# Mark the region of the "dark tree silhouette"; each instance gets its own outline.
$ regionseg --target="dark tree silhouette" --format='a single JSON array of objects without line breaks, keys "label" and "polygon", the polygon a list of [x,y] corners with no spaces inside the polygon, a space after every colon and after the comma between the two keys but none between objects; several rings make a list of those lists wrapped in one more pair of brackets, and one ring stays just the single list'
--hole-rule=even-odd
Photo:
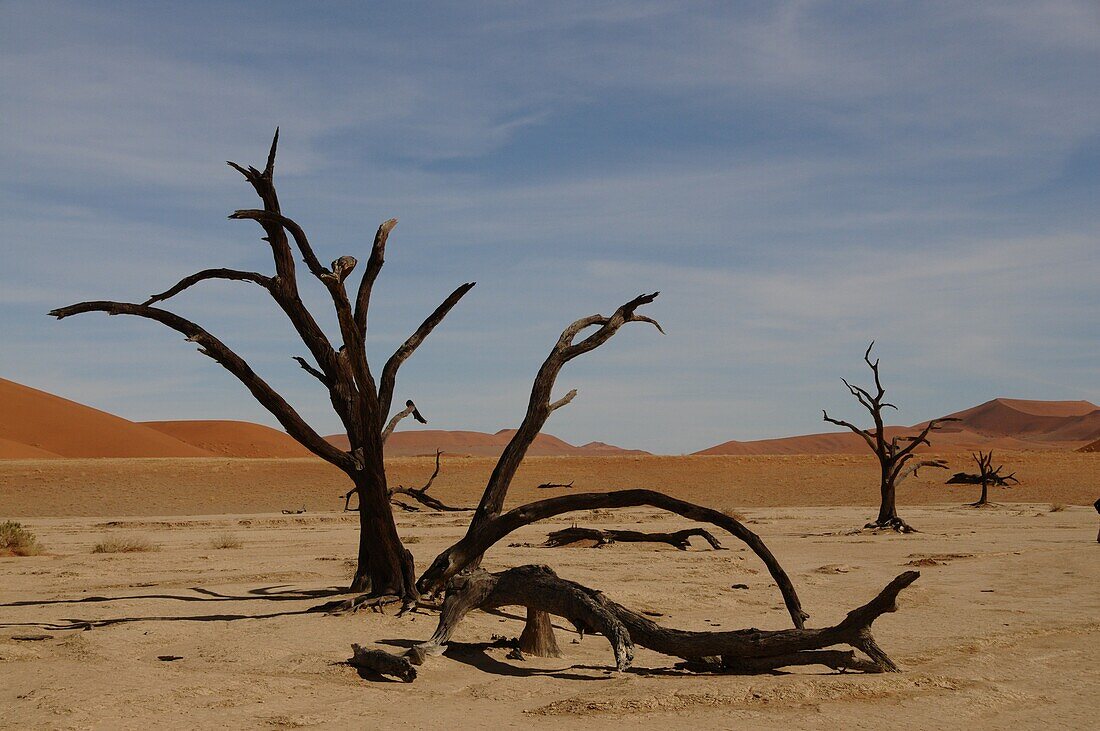
[{"label": "dark tree silhouette", "polygon": [[[179,332],[238,379],[296,440],[349,475],[359,500],[360,548],[353,588],[365,594],[316,609],[344,611],[398,601],[409,611],[424,594],[446,593],[435,636],[401,656],[354,646],[353,664],[411,681],[425,658],[440,651],[464,615],[474,609],[516,604],[528,608],[528,622],[522,637],[523,651],[550,654],[560,653],[549,620],[550,613],[570,619],[580,631],[600,631],[613,646],[616,668],[629,665],[634,642],[707,669],[762,671],[792,665],[823,664],[833,668],[896,672],[897,668],[871,635],[871,623],[884,612],[895,611],[897,595],[920,575],[912,571],[901,574],[867,604],[851,611],[837,626],[805,629],[806,614],[787,574],[759,536],[729,515],[646,489],[572,494],[531,503],[503,512],[504,500],[521,462],[550,415],[575,399],[575,389],[552,401],[555,380],[566,363],[605,344],[625,323],[640,322],[661,326],[636,310],[654,301],[658,293],[641,295],[617,308],[611,316],[593,315],[574,321],[562,333],[536,375],[525,416],[497,462],[464,537],[437,556],[424,573],[415,581],[413,555],[401,544],[390,504],[396,494],[409,496],[432,508],[446,509],[427,492],[439,470],[438,453],[435,471],[423,488],[388,488],[382,446],[402,417],[423,418],[410,400],[404,410],[389,417],[399,368],[474,284],[460,285],[386,361],[376,383],[366,356],[367,318],[372,288],[382,267],[386,241],[397,220],[389,220],[379,228],[353,301],[344,285],[357,261],[342,255],[327,268],[320,264],[301,226],[282,214],[273,181],[277,131],[264,170],[228,163],[245,177],[263,201],[263,209],[235,211],[229,218],[256,221],[263,228],[274,259],[275,275],[228,269],[204,269],[140,304],[110,301],[83,302],[50,312],[59,319],[88,312],[131,315],[153,320]],[[642,506],[661,508],[689,519],[719,527],[745,543],[762,560],[779,589],[795,629],[774,631],[690,632],[663,628],[605,598],[600,592],[559,578],[547,567],[523,566],[492,574],[479,567],[484,553],[513,531],[536,521],[577,510]],[[349,450],[342,450],[326,441],[235,352],[201,326],[154,305],[210,278],[250,282],[264,288],[289,319],[312,358],[295,357],[303,369],[322,383],[348,434]],[[330,293],[342,342],[335,348],[300,299],[291,241],[313,274]],[[915,445],[925,441],[933,422],[907,448],[883,442],[880,385],[878,397],[848,386],[876,417],[877,437],[840,421],[862,435],[889,467],[889,485],[894,486]],[[842,643],[862,651],[870,660],[856,658],[854,652],[825,649]]]},{"label": "dark tree silhouette", "polygon": [[914,532],[913,528],[898,516],[896,505],[896,488],[900,481],[924,466],[942,468],[947,466],[939,460],[926,460],[907,466],[914,456],[915,449],[922,444],[929,445],[928,435],[946,422],[958,420],[950,417],[930,420],[916,436],[896,436],[887,441],[883,413],[886,408],[898,409],[894,404],[884,401],[885,390],[881,382],[878,359],[871,361],[870,354],[874,344],[873,340],[864,354],[864,360],[873,373],[875,385],[875,393],[842,379],[849,391],[870,414],[874,423],[874,429],[862,429],[850,422],[831,418],[824,410],[823,417],[827,422],[848,428],[863,439],[878,459],[880,470],[880,506],[877,518],[864,527],[872,529],[890,529],[900,532]]},{"label": "dark tree silhouette", "polygon": [[[393,519],[383,457],[383,443],[402,418],[409,415],[424,421],[410,400],[405,409],[389,418],[399,368],[475,283],[463,283],[448,296],[386,361],[377,382],[366,357],[367,323],[372,289],[382,267],[387,240],[397,221],[391,218],[378,228],[357,291],[351,297],[345,284],[358,262],[353,256],[340,256],[327,268],[320,263],[302,227],[282,213],[273,178],[279,133],[277,129],[263,170],[228,162],[255,188],[264,208],[234,211],[230,219],[257,221],[274,256],[274,275],[220,268],[204,270],[185,278],[169,289],[138,304],[109,301],[83,302],[51,311],[58,319],[89,312],[130,315],[151,319],[177,331],[243,383],[294,439],[347,474],[359,499],[360,541],[357,568],[351,589],[412,597],[415,593],[415,577],[411,554],[404,548]],[[216,279],[250,282],[264,289],[288,318],[312,358],[294,357],[301,367],[326,387],[332,407],[347,431],[349,448],[343,451],[325,440],[263,379],[240,356],[204,328],[156,305],[203,281]],[[329,291],[342,341],[335,347],[300,298],[292,241],[311,274]]]},{"label": "dark tree silhouette", "polygon": [[1002,475],[1003,465],[993,468],[992,464],[993,454],[992,450],[984,453],[980,451],[971,455],[978,467],[978,473],[972,474],[963,472],[955,473],[945,484],[980,484],[982,489],[979,500],[969,505],[973,507],[982,507],[990,504],[988,498],[988,489],[990,485],[1008,488],[1013,484],[1020,484],[1014,473]]}]

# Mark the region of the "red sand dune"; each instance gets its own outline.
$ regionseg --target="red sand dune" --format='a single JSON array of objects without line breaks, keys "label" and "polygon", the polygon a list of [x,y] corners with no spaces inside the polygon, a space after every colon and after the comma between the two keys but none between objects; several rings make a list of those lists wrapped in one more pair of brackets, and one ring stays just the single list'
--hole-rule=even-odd
[{"label": "red sand dune", "polygon": [[[510,429],[502,430],[493,434],[473,431],[456,431],[425,429],[394,432],[386,442],[386,456],[410,456],[433,454],[438,449],[450,454],[462,454],[480,456],[498,456],[516,431]],[[627,450],[600,442],[592,442],[579,448],[551,435],[539,434],[527,454],[534,456],[559,456],[563,455],[590,456],[601,456],[635,454],[648,454],[638,450]],[[325,437],[328,441],[343,449],[349,448],[346,435],[338,434]]]},{"label": "red sand dune", "polygon": [[1077,451],[1084,452],[1100,452],[1100,439],[1097,440],[1081,448]]},{"label": "red sand dune", "polygon": [[70,457],[188,457],[213,456],[208,452],[157,431],[119,417],[25,386],[0,378],[0,438],[9,444],[3,448],[3,454],[13,453],[13,458],[39,458],[51,456]]},{"label": "red sand dune", "polygon": [[284,432],[262,425],[249,422],[224,420],[182,420],[174,421],[142,422],[142,425],[168,435],[212,454],[229,457],[248,458],[284,458],[312,456],[312,453]]},{"label": "red sand dune", "polygon": [[[1087,401],[1039,401],[999,398],[950,415],[960,421],[947,424],[932,435],[933,449],[948,451],[982,449],[1022,450],[1027,449],[1074,449],[1100,436],[1100,408]],[[867,447],[860,437],[850,432],[834,432],[764,440],[726,442],[696,453],[703,455],[803,454],[858,454],[866,451]],[[924,424],[911,427],[887,427],[887,436],[915,434]]]}]

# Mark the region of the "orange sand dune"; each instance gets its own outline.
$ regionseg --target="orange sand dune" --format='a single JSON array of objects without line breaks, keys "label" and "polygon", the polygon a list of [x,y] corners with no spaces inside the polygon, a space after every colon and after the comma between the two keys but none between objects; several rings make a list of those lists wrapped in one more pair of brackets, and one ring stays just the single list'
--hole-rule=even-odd
[{"label": "orange sand dune", "polygon": [[211,453],[152,429],[116,416],[4,379],[0,379],[0,439],[18,446],[5,446],[0,454],[14,453],[9,458],[31,457],[25,449],[39,450],[61,457],[210,457]]},{"label": "orange sand dune", "polygon": [[[425,430],[396,431],[386,442],[386,454],[391,457],[433,454],[438,449],[450,454],[463,454],[477,456],[499,456],[516,430],[510,429],[501,430],[493,434],[473,431]],[[648,454],[639,450],[627,450],[600,442],[592,442],[579,448],[551,435],[539,434],[527,454],[534,456],[564,456],[568,455],[585,456]],[[326,437],[329,442],[343,449],[347,449],[349,445],[346,435],[339,434]]]},{"label": "orange sand dune", "polygon": [[945,426],[944,433],[962,429],[989,436],[1011,436],[1042,439],[1053,434],[1052,441],[1086,440],[1100,436],[1100,408],[1086,401],[1054,401],[1046,402],[1011,399],[995,399],[975,407],[949,415],[959,419],[958,423]]},{"label": "orange sand dune", "polygon": [[284,432],[265,426],[249,422],[225,420],[183,420],[173,421],[141,422],[146,426],[213,454],[229,457],[252,458],[309,457],[312,453]]}]

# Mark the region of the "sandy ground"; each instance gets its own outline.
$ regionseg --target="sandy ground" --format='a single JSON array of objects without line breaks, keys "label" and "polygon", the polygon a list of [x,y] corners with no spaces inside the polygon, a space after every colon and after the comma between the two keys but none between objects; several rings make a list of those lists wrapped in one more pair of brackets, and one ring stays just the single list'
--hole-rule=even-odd
[{"label": "sandy ground", "polygon": [[[340,509],[350,484],[343,474],[318,459],[226,459],[100,459],[0,460],[0,518],[42,516],[204,515],[276,512],[304,507],[310,512]],[[573,490],[590,491],[631,488],[651,488],[712,507],[817,506],[869,505],[877,502],[877,464],[872,455],[764,456],[633,456],[599,457],[546,456],[526,458],[509,492],[509,505],[562,493],[536,487],[544,483],[574,483]],[[1006,465],[1005,474],[1015,471],[1022,484],[1007,490],[993,488],[992,499],[1029,503],[1053,502],[1089,506],[1100,494],[1100,453],[997,451],[996,463]],[[969,453],[947,453],[950,470],[925,470],[899,487],[899,505],[958,503],[977,499],[977,488],[942,484],[951,472],[975,470]],[[475,505],[496,460],[490,458],[445,455],[432,494],[453,505]],[[401,457],[386,460],[390,484],[421,486],[432,472],[434,457]]]},{"label": "sandy ground", "polygon": [[[1095,511],[1082,506],[1097,478],[1095,457],[1020,455],[1017,461],[1028,486],[996,497],[1033,500],[978,511],[957,505],[958,491],[915,482],[904,516],[924,532],[912,535],[846,535],[869,516],[869,507],[751,507],[768,501],[815,502],[865,495],[868,464],[828,458],[708,458],[691,462],[661,457],[644,469],[627,460],[608,465],[532,460],[514,498],[547,495],[532,486],[545,477],[576,477],[579,487],[653,486],[719,506],[738,506],[790,572],[815,625],[832,624],[916,562],[923,576],[901,596],[900,611],[876,622],[878,642],[905,668],[899,675],[838,674],[819,667],[766,675],[696,675],[676,669],[676,660],[640,649],[629,673],[610,673],[611,652],[603,638],[558,631],[564,659],[509,660],[505,650],[483,647],[496,634],[515,637],[522,629],[519,610],[469,616],[447,656],[431,659],[414,684],[363,679],[344,663],[353,642],[395,650],[432,634],[434,614],[329,617],[305,612],[346,583],[356,535],[352,516],[335,512],[245,514],[277,470],[257,461],[250,472],[231,462],[224,480],[194,464],[196,485],[180,483],[181,465],[68,465],[90,495],[74,501],[56,473],[34,472],[34,463],[8,463],[0,472],[2,518],[19,514],[49,549],[45,556],[0,558],[0,728],[146,728],[158,723],[191,728],[624,728],[972,728],[1094,728],[1100,711],[1100,548]],[[547,531],[568,524],[671,530],[689,524],[648,509],[569,516],[518,531],[489,552],[487,568],[545,562],[563,576],[601,589],[630,608],[662,612],[659,623],[689,629],[790,626],[778,593],[758,560],[730,536],[727,553],[622,543],[602,549],[508,546],[541,542]],[[398,525],[421,567],[463,532],[462,515],[401,514]],[[267,505],[330,504],[341,483],[330,475],[322,485],[273,481]],[[106,536],[142,536],[161,546],[157,552],[107,555],[90,552]],[[472,502],[471,483],[482,464],[470,463],[439,496]],[[215,549],[212,542],[228,532],[243,543],[240,549]],[[955,504],[914,505],[946,493]],[[17,490],[21,475],[47,478]],[[419,475],[424,465],[415,460],[402,469]],[[308,463],[299,477],[326,472]],[[14,636],[48,634],[35,642]],[[1051,513],[1052,501],[1071,506]]]}]

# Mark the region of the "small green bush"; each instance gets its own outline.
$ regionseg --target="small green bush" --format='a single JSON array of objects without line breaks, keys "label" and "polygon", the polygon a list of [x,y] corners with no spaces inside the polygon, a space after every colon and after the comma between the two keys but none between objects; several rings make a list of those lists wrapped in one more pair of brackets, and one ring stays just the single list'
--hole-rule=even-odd
[{"label": "small green bush", "polygon": [[35,535],[23,527],[19,522],[7,521],[0,525],[0,554],[7,554],[19,556],[29,556],[41,554],[44,548],[38,541]]}]

